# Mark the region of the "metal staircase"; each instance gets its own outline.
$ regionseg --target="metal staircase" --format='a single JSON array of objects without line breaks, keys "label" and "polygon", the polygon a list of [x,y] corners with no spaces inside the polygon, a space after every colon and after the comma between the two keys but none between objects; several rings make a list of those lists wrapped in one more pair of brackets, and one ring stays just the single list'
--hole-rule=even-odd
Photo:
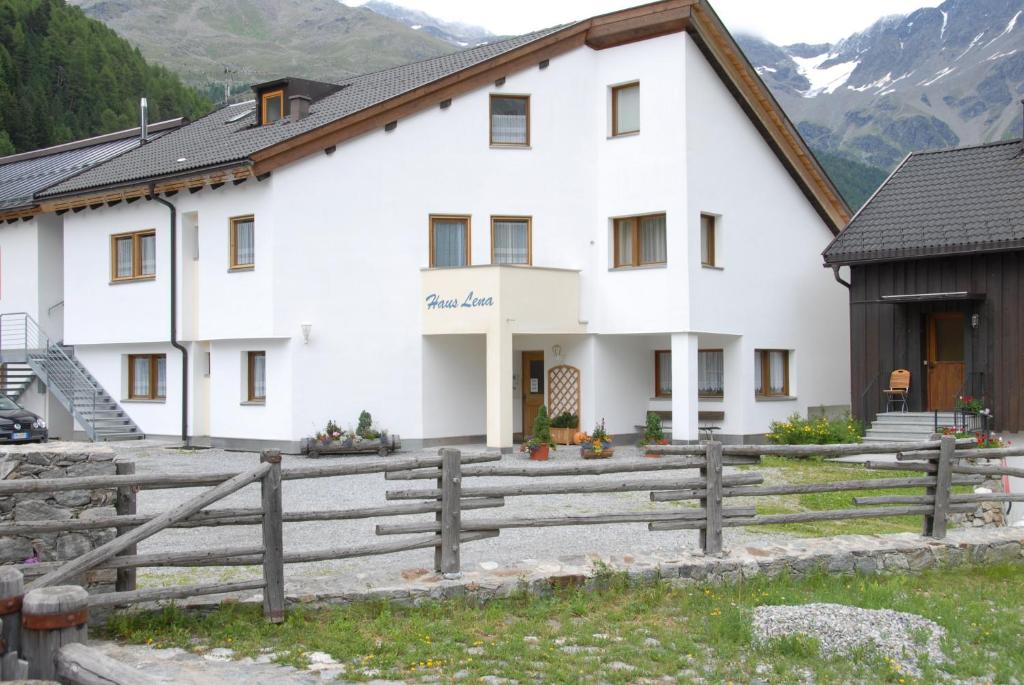
[{"label": "metal staircase", "polygon": [[101,385],[75,357],[72,349],[50,341],[34,319],[26,313],[0,314],[0,363],[13,366],[27,366],[47,387],[50,392],[82,427],[91,440],[102,441],[142,439],[146,437],[129,416]]},{"label": "metal staircase", "polygon": [[0,365],[0,393],[17,402],[37,376],[27,363],[5,363]]}]

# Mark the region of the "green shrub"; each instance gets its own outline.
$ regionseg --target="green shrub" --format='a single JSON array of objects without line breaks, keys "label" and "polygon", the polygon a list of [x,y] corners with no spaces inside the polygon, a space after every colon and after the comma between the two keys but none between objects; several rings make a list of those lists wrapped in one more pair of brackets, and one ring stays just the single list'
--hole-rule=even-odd
[{"label": "green shrub", "polygon": [[645,429],[642,442],[643,445],[654,444],[658,444],[665,439],[660,415],[654,412],[648,412],[647,416]]},{"label": "green shrub", "polygon": [[550,429],[552,424],[545,405],[541,405],[533,425],[533,434],[529,442],[530,446],[536,446],[547,445],[551,447],[555,446],[552,438]]},{"label": "green shrub", "polygon": [[837,418],[820,418],[811,420],[803,418],[796,413],[784,421],[772,422],[767,437],[770,443],[791,445],[810,444],[827,444],[860,443],[863,435],[862,425],[848,415]]},{"label": "green shrub", "polygon": [[356,435],[364,439],[372,440],[380,437],[381,433],[372,428],[372,415],[367,411],[363,410],[360,414],[356,431]]},{"label": "green shrub", "polygon": [[554,428],[572,429],[578,427],[579,423],[578,417],[576,414],[569,412],[562,412],[551,420],[550,426]]}]

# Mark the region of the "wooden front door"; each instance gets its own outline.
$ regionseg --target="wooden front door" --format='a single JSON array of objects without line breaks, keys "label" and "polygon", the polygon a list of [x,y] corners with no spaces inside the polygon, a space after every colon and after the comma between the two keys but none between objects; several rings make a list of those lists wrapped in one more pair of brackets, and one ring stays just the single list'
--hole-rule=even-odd
[{"label": "wooden front door", "polygon": [[929,411],[952,411],[955,407],[955,397],[962,390],[965,374],[965,316],[961,311],[929,314],[927,324],[927,407]]},{"label": "wooden front door", "polygon": [[539,351],[535,352],[522,352],[523,405],[522,414],[523,419],[522,430],[524,436],[532,435],[533,425],[540,408],[544,403],[545,392],[544,353]]}]

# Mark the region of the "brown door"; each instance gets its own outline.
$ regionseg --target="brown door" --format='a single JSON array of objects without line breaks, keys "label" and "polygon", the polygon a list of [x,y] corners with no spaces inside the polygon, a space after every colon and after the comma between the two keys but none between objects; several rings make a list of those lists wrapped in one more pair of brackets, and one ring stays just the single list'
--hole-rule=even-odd
[{"label": "brown door", "polygon": [[523,404],[522,416],[523,420],[522,431],[524,435],[531,435],[534,423],[540,408],[544,403],[544,380],[545,376],[544,369],[544,352],[529,352],[523,351],[522,356]]},{"label": "brown door", "polygon": [[955,404],[955,397],[962,389],[965,372],[965,317],[961,311],[929,314],[927,325],[927,379],[928,411],[953,411]]}]

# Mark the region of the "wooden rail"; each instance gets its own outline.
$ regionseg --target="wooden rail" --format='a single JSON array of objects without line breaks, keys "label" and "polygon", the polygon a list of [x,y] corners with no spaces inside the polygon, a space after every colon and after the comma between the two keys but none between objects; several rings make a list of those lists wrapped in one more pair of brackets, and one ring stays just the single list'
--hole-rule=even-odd
[{"label": "wooden rail", "polygon": [[[499,454],[463,454],[457,449],[443,448],[437,456],[377,459],[283,469],[279,452],[263,451],[259,465],[242,473],[167,475],[137,474],[131,462],[118,463],[116,476],[0,481],[0,495],[115,487],[117,515],[85,520],[0,523],[0,535],[34,535],[63,531],[117,529],[117,538],[73,560],[7,567],[38,576],[27,585],[30,591],[59,585],[94,569],[116,570],[115,592],[89,596],[88,607],[110,607],[233,592],[261,591],[266,619],[278,622],[285,618],[285,565],[361,557],[433,548],[435,570],[449,578],[460,576],[462,544],[495,537],[504,529],[646,523],[650,531],[698,530],[701,549],[710,556],[724,553],[723,529],[731,527],[914,515],[922,516],[924,535],[944,538],[948,514],[971,511],[982,501],[1024,501],[1023,494],[953,493],[953,487],[979,484],[987,478],[1024,474],[1024,469],[968,463],[964,460],[1024,456],[1024,447],[978,451],[973,440],[944,439],[911,444],[779,446],[773,445],[672,445],[649,448],[663,457],[656,460],[497,465]],[[725,467],[758,465],[763,454],[833,457],[898,451],[898,462],[866,461],[867,469],[910,471],[921,475],[803,484],[765,484],[761,472],[726,472]],[[389,481],[429,481],[428,487],[387,490],[386,500],[418,500],[380,506],[284,512],[281,485],[288,480],[379,474]],[[466,513],[503,507],[509,497],[646,491],[652,503],[694,501],[691,507],[529,517],[472,517]],[[376,524],[377,536],[411,536],[379,542],[308,550],[288,550],[286,523],[371,519],[430,514],[429,521]],[[167,528],[260,525],[262,537],[258,544],[139,554],[138,543]],[[261,569],[260,578],[235,582],[146,589],[136,589],[135,568],[160,567],[251,566]],[[924,494],[851,497],[850,509],[759,515],[755,497],[924,487]],[[210,486],[158,516],[137,513],[137,491],[152,488],[188,488]],[[261,495],[260,507],[207,508],[229,495],[258,481]],[[466,478],[497,478],[499,483],[466,484]],[[752,498],[741,506],[728,506],[728,498]],[[500,483],[503,478],[524,478],[530,482]],[[0,594],[8,587],[0,572]],[[677,476],[666,471],[690,471]]]}]

